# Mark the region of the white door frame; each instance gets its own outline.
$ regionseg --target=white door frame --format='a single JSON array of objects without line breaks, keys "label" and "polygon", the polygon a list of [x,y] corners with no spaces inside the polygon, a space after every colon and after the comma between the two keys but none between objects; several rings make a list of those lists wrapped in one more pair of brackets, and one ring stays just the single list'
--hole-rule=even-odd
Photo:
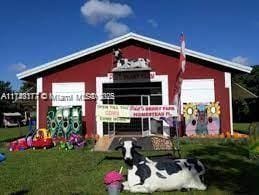
[{"label": "white door frame", "polygon": [[[154,72],[150,72],[150,82],[161,82],[162,92],[162,105],[169,105],[169,99],[168,80],[168,75],[156,75],[156,73]],[[113,79],[113,75],[112,73],[108,73],[107,76],[103,77],[96,77],[96,91],[97,97],[102,97],[103,89],[103,84],[106,83],[114,83]],[[96,130],[97,134],[101,137],[103,136],[103,126],[102,122],[96,120]],[[168,137],[169,135],[170,137],[170,129],[168,124],[166,124],[163,120],[163,135]],[[101,98],[98,98],[96,102],[96,104],[102,104],[102,102]]]},{"label": "white door frame", "polygon": [[[141,124],[142,134],[143,138],[145,136],[149,136],[151,131],[150,117],[146,117],[148,118],[148,130],[145,130],[144,127],[144,119],[146,118],[141,118]],[[140,95],[141,101],[141,105],[150,105],[150,95]],[[147,98],[147,104],[144,104],[144,98]]]}]

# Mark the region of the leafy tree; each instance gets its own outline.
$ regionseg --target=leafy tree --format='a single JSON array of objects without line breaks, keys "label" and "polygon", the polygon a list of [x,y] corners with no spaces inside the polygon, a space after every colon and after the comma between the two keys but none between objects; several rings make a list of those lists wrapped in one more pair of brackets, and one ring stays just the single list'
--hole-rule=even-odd
[{"label": "leafy tree", "polygon": [[9,97],[8,99],[8,94],[11,94],[13,92],[12,89],[11,84],[10,82],[0,81],[0,112],[4,112],[8,107],[11,103],[11,99]]},{"label": "leafy tree", "polygon": [[[18,107],[20,112],[23,113],[28,112],[32,112],[36,110],[36,103],[35,99],[25,99],[21,100],[18,100],[17,103],[17,107]],[[20,93],[36,93],[36,87],[35,83],[24,81],[21,86],[19,90]]]},{"label": "leafy tree", "polygon": [[257,66],[253,66],[253,69],[251,73],[250,74],[246,73],[242,73],[236,74],[233,76],[233,81],[236,82],[249,90],[258,96],[259,96],[259,65],[255,65]]},{"label": "leafy tree", "polygon": [[[255,98],[257,99],[240,99],[233,102],[233,113],[234,121],[239,122],[246,122],[259,121],[258,106],[259,108],[259,98]],[[241,73],[233,75],[233,81],[239,84],[255,94],[255,95],[259,96],[259,65],[255,65],[257,66],[253,66],[253,70],[250,74],[246,73]]]},{"label": "leafy tree", "polygon": [[[12,101],[10,97],[10,94],[13,92],[12,87],[10,82],[0,81],[0,125],[2,122],[3,113],[6,112],[10,111],[11,106],[12,105]],[[8,96],[9,93],[9,98]]]},{"label": "leafy tree", "polygon": [[36,88],[35,84],[30,82],[24,81],[21,86],[19,91],[23,93],[32,93],[36,92]]}]

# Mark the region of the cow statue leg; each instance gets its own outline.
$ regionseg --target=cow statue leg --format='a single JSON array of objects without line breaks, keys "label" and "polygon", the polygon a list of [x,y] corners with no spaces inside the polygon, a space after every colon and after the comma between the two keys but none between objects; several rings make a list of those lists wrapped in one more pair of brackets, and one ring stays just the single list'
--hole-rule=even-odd
[{"label": "cow statue leg", "polygon": [[123,189],[123,190],[130,191],[130,189],[128,181],[126,181],[122,183]]},{"label": "cow statue leg", "polygon": [[152,191],[149,191],[151,190],[143,185],[134,185],[136,186],[131,186],[130,188],[130,192],[135,193],[152,193]]},{"label": "cow statue leg", "polygon": [[143,185],[139,185],[129,186],[129,185],[128,181],[126,181],[122,183],[123,186],[123,190],[132,192],[133,193],[151,193],[150,190]]},{"label": "cow statue leg", "polygon": [[207,188],[205,184],[203,184],[199,176],[197,176],[191,180],[188,185],[187,188],[191,188],[201,190],[206,190]]}]

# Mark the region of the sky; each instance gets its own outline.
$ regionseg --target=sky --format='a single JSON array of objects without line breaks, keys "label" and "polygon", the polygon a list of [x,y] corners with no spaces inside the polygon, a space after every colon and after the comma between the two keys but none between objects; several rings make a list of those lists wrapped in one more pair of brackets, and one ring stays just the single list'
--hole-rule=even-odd
[{"label": "sky", "polygon": [[124,34],[128,32],[133,32],[173,44],[179,45],[179,36],[182,31],[185,35],[187,48],[217,57],[251,66],[259,63],[259,1],[255,0],[219,0],[215,1],[201,0],[190,1],[156,0],[37,0],[0,0],[0,80],[10,81],[14,89],[18,89],[21,83],[15,75],[20,72],[37,66],[95,45]]}]

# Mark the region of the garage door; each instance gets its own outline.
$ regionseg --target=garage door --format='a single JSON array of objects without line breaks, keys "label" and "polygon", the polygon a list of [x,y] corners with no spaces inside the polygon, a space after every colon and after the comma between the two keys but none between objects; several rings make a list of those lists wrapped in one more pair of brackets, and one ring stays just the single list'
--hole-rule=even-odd
[{"label": "garage door", "polygon": [[84,97],[85,91],[85,83],[81,82],[73,82],[69,83],[52,83],[52,96],[53,94],[52,102],[52,106],[64,106],[62,107],[69,106],[82,106],[82,115],[85,116],[85,101],[80,97]]},{"label": "garage door", "polygon": [[215,100],[214,81],[214,79],[185,79],[187,80],[183,80],[182,86],[181,97],[181,102],[184,103],[201,103],[214,102]]}]

